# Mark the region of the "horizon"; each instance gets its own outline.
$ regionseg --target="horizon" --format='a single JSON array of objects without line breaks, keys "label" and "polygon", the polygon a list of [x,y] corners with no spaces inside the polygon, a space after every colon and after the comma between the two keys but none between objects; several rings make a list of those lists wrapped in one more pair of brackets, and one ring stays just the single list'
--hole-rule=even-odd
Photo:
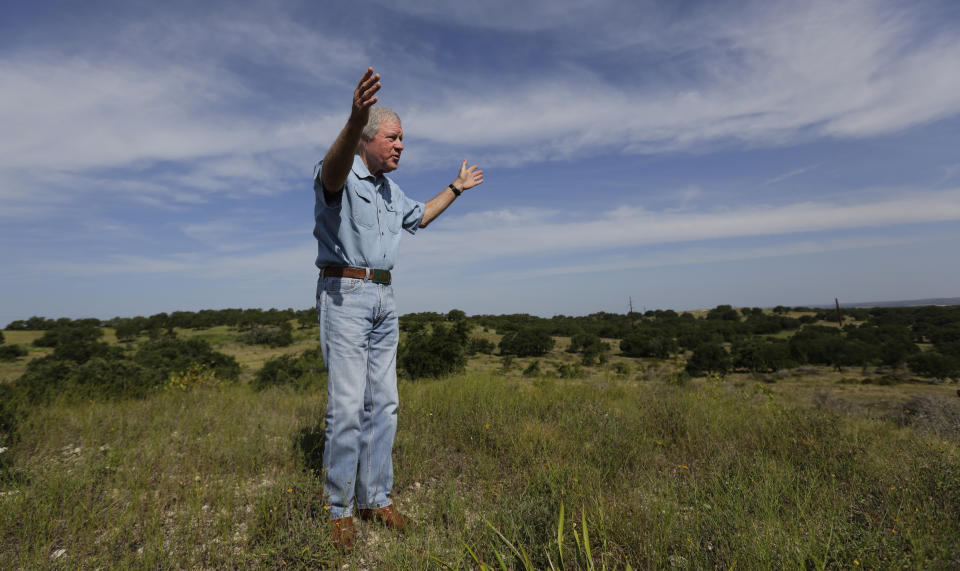
[{"label": "horizon", "polygon": [[[931,305],[941,307],[960,305],[960,296],[950,298],[927,298],[911,300],[891,300],[885,301],[840,303],[840,309],[867,309],[877,307],[899,308],[912,307],[921,307]],[[73,320],[86,319],[98,319],[105,322],[114,319],[127,319],[137,317],[147,317],[162,313],[170,314],[177,311],[196,312],[207,310],[218,311],[238,309],[243,311],[257,309],[265,311],[273,310],[282,311],[290,310],[297,311],[302,311],[314,309],[313,307],[296,308],[290,307],[286,308],[240,307],[224,307],[222,308],[205,308],[194,310],[175,310],[158,312],[144,315],[115,315],[108,317],[85,315],[69,317]],[[761,306],[762,310],[771,310],[776,307],[781,306],[791,309],[799,308],[818,309],[831,309],[836,306],[830,302],[826,304],[779,304],[775,306]],[[663,311],[672,310],[678,313],[695,312],[706,312],[718,306],[698,308],[643,308],[638,312],[635,308],[634,313],[643,314],[649,311]],[[547,319],[561,316],[570,317],[584,317],[598,313],[605,313],[626,315],[630,313],[629,309],[623,312],[608,312],[600,311],[578,314],[555,314],[549,315],[526,313],[531,316]],[[57,319],[69,316],[47,315],[33,315],[21,320],[25,320],[34,317],[38,317],[46,319]],[[467,313],[468,318],[486,315],[511,315],[504,313]],[[733,305],[733,309],[749,309],[758,306],[742,305],[744,306]],[[444,311],[436,311],[437,314],[443,315],[460,308],[451,308]],[[407,312],[400,314],[400,318],[408,314],[423,313],[421,312]],[[9,326],[13,322],[7,322],[3,327]]]},{"label": "horizon", "polygon": [[110,2],[87,5],[55,1],[11,5],[0,29],[0,180],[0,324],[36,316],[131,316],[222,307],[311,307],[315,289],[312,169],[348,118],[351,92],[368,65],[382,76],[380,100],[403,118],[406,149],[393,179],[412,197],[425,202],[451,182],[463,157],[483,168],[487,182],[467,192],[428,228],[403,238],[394,279],[399,314],[459,309],[470,314],[582,315],[642,308],[689,311],[727,304],[737,307],[801,306],[815,299],[947,299],[960,292],[960,265],[950,262],[960,241],[960,91],[960,4],[946,0],[788,3],[628,1],[493,3],[471,6],[374,0],[322,7],[293,0],[274,5]]}]

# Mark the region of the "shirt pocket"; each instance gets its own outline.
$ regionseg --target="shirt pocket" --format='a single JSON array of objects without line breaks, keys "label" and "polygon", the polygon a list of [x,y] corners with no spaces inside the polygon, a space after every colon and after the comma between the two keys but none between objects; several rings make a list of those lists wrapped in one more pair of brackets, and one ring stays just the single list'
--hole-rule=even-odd
[{"label": "shirt pocket", "polygon": [[391,233],[396,234],[400,231],[402,223],[402,213],[393,202],[384,202],[384,214],[386,226]]},{"label": "shirt pocket", "polygon": [[350,211],[351,209],[351,217],[354,223],[363,228],[371,228],[376,224],[377,218],[377,209],[373,194],[367,195],[359,189],[354,188],[350,190],[351,196]]}]

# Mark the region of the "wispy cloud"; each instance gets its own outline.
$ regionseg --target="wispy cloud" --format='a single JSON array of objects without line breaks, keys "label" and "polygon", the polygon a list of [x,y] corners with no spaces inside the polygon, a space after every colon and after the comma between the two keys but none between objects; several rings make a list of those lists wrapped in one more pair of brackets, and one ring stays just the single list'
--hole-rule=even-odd
[{"label": "wispy cloud", "polygon": [[[643,23],[638,45],[620,48],[643,51],[659,49],[679,55],[707,47],[710,71],[651,87],[635,81],[614,82],[574,60],[561,71],[531,72],[528,82],[503,84],[462,76],[469,89],[458,89],[459,80],[439,86],[447,101],[429,97],[429,107],[418,105],[419,93],[401,94],[419,136],[441,143],[463,143],[463,131],[471,133],[470,144],[508,146],[545,143],[544,156],[598,146],[615,140],[646,152],[680,148],[726,137],[770,143],[813,133],[857,137],[900,129],[959,112],[960,76],[951,72],[960,54],[960,38],[950,34],[916,40],[910,15],[878,3],[811,3],[700,11],[653,34],[643,8],[629,10],[625,20],[610,22],[609,12],[582,9],[607,21],[601,29],[611,32]],[[142,158],[179,159],[233,152],[250,153],[303,144],[311,133],[332,134],[342,121],[341,114],[319,124],[290,116],[270,104],[261,121],[247,113],[249,104],[268,103],[272,94],[249,82],[241,72],[223,64],[231,57],[278,68],[286,77],[335,84],[348,90],[366,60],[360,45],[338,29],[319,34],[279,13],[242,12],[223,18],[222,14],[180,27],[133,24],[126,33],[134,58],[52,57],[27,53],[0,61],[2,120],[22,136],[5,139],[1,157],[15,164],[48,164],[52,156],[63,166],[121,164]],[[477,20],[495,26],[498,11],[483,7],[486,18],[475,20],[472,9],[419,4],[400,9],[469,23]],[[552,10],[548,4],[529,7],[539,25],[562,29],[579,21],[571,4]],[[403,71],[424,76],[466,72],[432,70],[425,67]],[[320,98],[317,116],[322,117],[329,98]],[[651,6],[654,21],[666,17]],[[624,10],[624,4],[608,3],[611,10]],[[178,39],[159,41],[161,33]]]},{"label": "wispy cloud", "polygon": [[719,244],[707,247],[671,249],[667,252],[642,252],[617,256],[606,256],[595,263],[583,264],[568,264],[558,263],[536,268],[524,268],[493,272],[483,277],[488,280],[519,280],[604,272],[623,272],[668,266],[724,262],[822,253],[866,248],[887,247],[912,243],[918,240],[914,237],[904,237],[894,238],[877,236],[851,238],[807,240],[791,240],[774,245],[750,247],[741,247]]},{"label": "wispy cloud", "polygon": [[683,212],[651,211],[627,205],[604,212],[594,219],[568,220],[556,216],[517,222],[507,221],[481,228],[460,228],[456,218],[443,219],[432,232],[429,240],[410,240],[404,255],[433,263],[474,263],[480,260],[546,255],[559,256],[653,245],[748,237],[784,235],[796,233],[840,231],[918,223],[960,220],[960,188],[937,192],[901,192],[909,198],[892,198],[856,203],[805,202],[778,206],[739,206],[707,212]]},{"label": "wispy cloud", "polygon": [[815,165],[812,165],[795,169],[774,177],[768,179],[763,183],[767,185],[775,184],[810,171],[820,166],[819,164]]},{"label": "wispy cloud", "polygon": [[134,275],[179,274],[188,275],[192,280],[235,278],[243,278],[246,282],[280,279],[287,280],[314,273],[310,263],[316,255],[315,246],[305,245],[249,254],[229,255],[191,252],[166,255],[114,255],[99,261],[57,263],[52,266],[39,265],[38,269],[60,272],[76,276],[92,276],[126,274]]},{"label": "wispy cloud", "polygon": [[[905,239],[869,235],[826,239],[828,233],[930,222],[960,221],[960,189],[938,192],[910,193],[910,198],[889,198],[863,204],[811,202],[765,207],[741,207],[702,212],[651,211],[626,205],[598,214],[595,218],[572,220],[557,211],[522,208],[517,210],[483,212],[442,219],[416,237],[404,239],[401,255],[405,266],[448,268],[505,263],[525,265],[524,275],[579,273],[600,268],[639,268],[648,266],[809,253],[903,243]],[[301,273],[308,270],[315,253],[312,244],[251,253],[231,253],[243,248],[153,256],[117,255],[101,261],[78,263],[56,263],[57,268],[72,274],[153,273],[185,272],[202,278]],[[184,226],[184,233],[198,240],[208,242],[227,242],[241,233],[236,222],[214,222]],[[787,238],[783,245],[752,246],[724,245],[722,241],[759,236]],[[711,246],[688,247],[666,257],[641,249],[669,245],[674,248],[701,242]],[[569,265],[566,260],[586,257],[611,261]],[[799,234],[809,234],[810,238],[794,238]]]}]

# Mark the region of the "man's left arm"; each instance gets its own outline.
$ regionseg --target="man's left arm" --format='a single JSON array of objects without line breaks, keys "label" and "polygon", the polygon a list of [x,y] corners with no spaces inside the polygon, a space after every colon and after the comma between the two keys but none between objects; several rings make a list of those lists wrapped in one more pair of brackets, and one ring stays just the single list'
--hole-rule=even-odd
[{"label": "man's left arm", "polygon": [[476,164],[468,168],[466,159],[461,163],[459,174],[452,184],[456,191],[450,188],[449,186],[432,199],[426,202],[424,208],[424,214],[420,223],[419,227],[424,228],[437,217],[463,192],[484,182],[483,172]]}]

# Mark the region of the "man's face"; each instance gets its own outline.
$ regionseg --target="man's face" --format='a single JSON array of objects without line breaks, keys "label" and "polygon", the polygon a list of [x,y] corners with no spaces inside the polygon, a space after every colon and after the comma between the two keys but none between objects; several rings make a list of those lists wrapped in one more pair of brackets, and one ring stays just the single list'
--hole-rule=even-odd
[{"label": "man's face", "polygon": [[399,160],[404,147],[402,142],[403,134],[401,124],[395,120],[389,119],[382,120],[379,130],[372,140],[361,140],[367,167],[373,175],[377,175],[395,170],[398,166]]}]

